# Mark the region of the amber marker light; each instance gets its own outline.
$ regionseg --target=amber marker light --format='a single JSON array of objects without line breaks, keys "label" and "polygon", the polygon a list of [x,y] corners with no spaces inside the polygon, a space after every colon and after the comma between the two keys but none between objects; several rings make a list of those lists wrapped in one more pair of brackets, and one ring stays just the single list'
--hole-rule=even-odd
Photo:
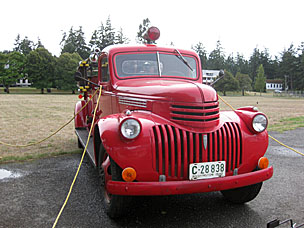
[{"label": "amber marker light", "polygon": [[268,167],[269,163],[269,162],[268,158],[264,157],[261,157],[258,162],[258,166],[260,169],[264,169]]},{"label": "amber marker light", "polygon": [[131,168],[132,167],[129,167],[125,168],[122,172],[122,176],[123,180],[125,180],[127,182],[131,182],[135,180],[136,178],[136,173],[135,169]]}]

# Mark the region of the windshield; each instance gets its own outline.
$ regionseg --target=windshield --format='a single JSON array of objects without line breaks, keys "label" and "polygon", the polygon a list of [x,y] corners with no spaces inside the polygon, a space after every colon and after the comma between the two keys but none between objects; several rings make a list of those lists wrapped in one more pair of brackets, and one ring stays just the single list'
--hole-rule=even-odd
[{"label": "windshield", "polygon": [[115,56],[115,60],[116,72],[117,76],[121,78],[142,76],[173,77],[181,77],[194,79],[197,78],[197,64],[194,56],[183,56],[187,63],[181,61],[180,56],[176,53],[161,53],[155,52],[157,53],[141,53],[143,54],[135,53],[119,54]]}]

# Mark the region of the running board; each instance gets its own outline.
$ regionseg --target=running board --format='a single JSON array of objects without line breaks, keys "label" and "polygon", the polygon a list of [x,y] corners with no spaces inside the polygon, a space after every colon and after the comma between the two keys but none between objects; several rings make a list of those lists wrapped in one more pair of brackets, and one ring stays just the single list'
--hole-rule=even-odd
[{"label": "running board", "polygon": [[[85,148],[89,133],[86,129],[75,129],[75,132],[83,148]],[[93,138],[91,137],[90,136],[88,146],[86,152],[88,155],[90,159],[90,160],[94,166],[95,167],[96,167],[95,160],[94,151],[94,147]]]}]

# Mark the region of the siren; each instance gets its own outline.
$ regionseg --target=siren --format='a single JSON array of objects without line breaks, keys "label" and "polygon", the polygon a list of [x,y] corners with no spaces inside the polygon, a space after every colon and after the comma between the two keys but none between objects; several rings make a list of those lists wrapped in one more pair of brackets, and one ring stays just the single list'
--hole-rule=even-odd
[{"label": "siren", "polygon": [[157,27],[151,26],[153,27],[150,27],[146,33],[145,32],[144,39],[146,39],[148,44],[150,44],[158,39],[159,39],[160,35],[160,31]]}]

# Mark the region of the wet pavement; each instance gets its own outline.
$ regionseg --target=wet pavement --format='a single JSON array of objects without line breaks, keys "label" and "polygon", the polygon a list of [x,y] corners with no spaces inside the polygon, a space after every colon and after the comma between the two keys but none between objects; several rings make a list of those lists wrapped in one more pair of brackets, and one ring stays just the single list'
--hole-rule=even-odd
[{"label": "wet pavement", "polygon": [[[231,205],[224,200],[221,194],[217,192],[175,196],[155,197],[138,197],[132,205],[127,217],[114,221],[108,218],[102,206],[102,199],[98,185],[98,178],[97,173],[87,159],[85,159],[69,201],[56,227],[167,227],[171,228],[184,227],[266,227],[266,223],[276,218],[281,220],[292,218],[295,223],[304,223],[304,194],[303,190],[304,176],[304,157],[279,145],[270,139],[270,145],[266,154],[274,168],[274,174],[273,178],[265,182],[260,193],[256,199],[244,205]],[[0,164],[0,227],[51,227],[64,201],[76,171],[81,155],[75,155],[63,156],[20,163]],[[304,128],[282,133],[269,133],[274,137],[304,153]],[[280,226],[284,228],[289,226]]]},{"label": "wet pavement", "polygon": [[0,169],[0,180],[10,178],[17,178],[22,176],[20,173],[12,172],[8,170],[4,169]]}]

